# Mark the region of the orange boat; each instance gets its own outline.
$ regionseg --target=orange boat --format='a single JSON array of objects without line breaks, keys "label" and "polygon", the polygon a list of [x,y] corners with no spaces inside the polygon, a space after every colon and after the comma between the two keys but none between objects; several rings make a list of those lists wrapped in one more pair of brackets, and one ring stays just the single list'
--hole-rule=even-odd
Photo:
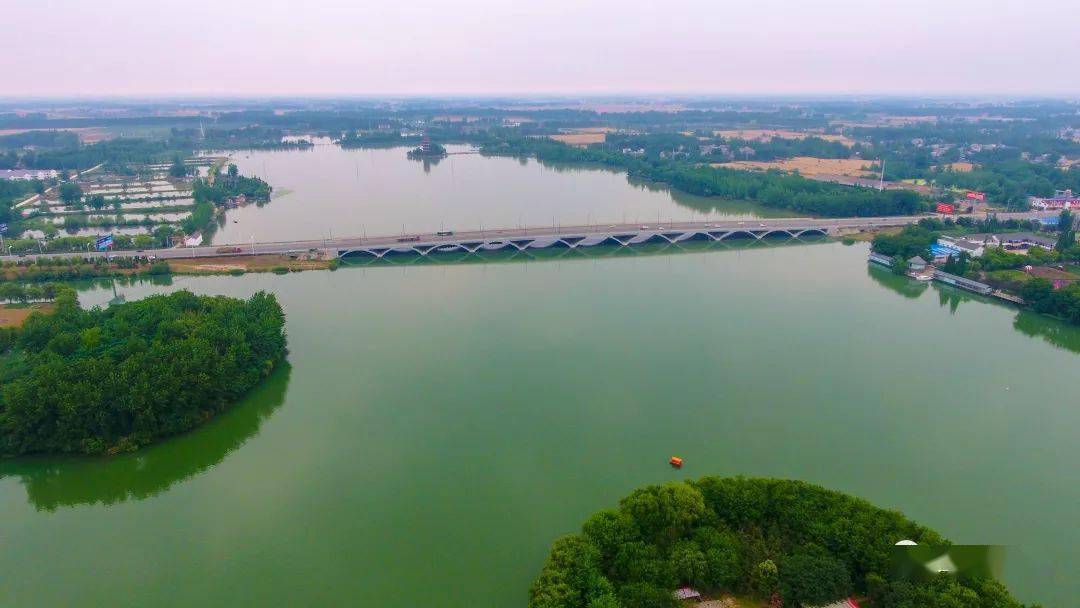
[{"label": "orange boat", "polygon": [[683,459],[676,456],[672,456],[669,460],[670,465],[676,468],[681,468],[683,464]]}]

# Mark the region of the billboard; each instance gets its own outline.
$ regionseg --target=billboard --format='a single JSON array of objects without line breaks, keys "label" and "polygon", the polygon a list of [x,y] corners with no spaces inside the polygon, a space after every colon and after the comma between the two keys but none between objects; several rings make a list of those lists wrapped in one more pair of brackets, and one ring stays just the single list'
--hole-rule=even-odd
[{"label": "billboard", "polygon": [[99,251],[105,250],[111,248],[113,245],[113,236],[114,235],[110,234],[96,239],[95,244],[95,248]]},{"label": "billboard", "polygon": [[3,234],[7,232],[8,228],[8,224],[6,223],[0,223],[0,234]]},{"label": "billboard", "polygon": [[948,214],[952,214],[956,211],[954,205],[945,203],[938,203],[936,206],[937,213]]},{"label": "billboard", "polygon": [[973,191],[968,191],[966,194],[966,198],[981,201],[985,201],[985,193]]}]

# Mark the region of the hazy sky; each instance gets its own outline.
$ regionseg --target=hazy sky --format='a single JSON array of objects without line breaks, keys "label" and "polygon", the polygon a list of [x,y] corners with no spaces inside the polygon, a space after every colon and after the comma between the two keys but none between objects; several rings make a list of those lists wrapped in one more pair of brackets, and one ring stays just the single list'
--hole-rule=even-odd
[{"label": "hazy sky", "polygon": [[9,0],[4,3],[0,56],[0,96],[105,95],[213,95],[700,92],[707,93],[931,93],[1080,94],[1080,3],[1076,0],[787,0],[670,0],[659,2],[564,0],[183,0]]}]

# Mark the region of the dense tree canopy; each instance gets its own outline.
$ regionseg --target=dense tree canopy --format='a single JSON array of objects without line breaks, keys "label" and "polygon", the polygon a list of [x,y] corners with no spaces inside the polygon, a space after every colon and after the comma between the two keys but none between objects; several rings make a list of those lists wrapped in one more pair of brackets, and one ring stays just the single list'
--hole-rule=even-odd
[{"label": "dense tree canopy", "polygon": [[246,301],[223,297],[196,296],[186,291],[88,311],[78,306],[74,292],[66,291],[58,296],[54,314],[32,314],[4,347],[8,354],[0,357],[0,454],[8,455],[35,452],[68,452],[97,453],[133,449],[159,438],[191,429],[232,403],[266,376],[285,357],[284,315],[274,296],[260,291]]},{"label": "dense tree canopy", "polygon": [[575,147],[547,139],[522,138],[489,141],[482,148],[482,153],[508,155],[533,155],[541,161],[594,163],[625,169],[630,177],[665,183],[674,188],[696,195],[755,201],[767,206],[788,209],[808,214],[834,217],[892,215],[910,215],[924,210],[925,205],[916,193],[905,190],[880,191],[872,188],[854,187],[812,180],[800,176],[775,172],[753,172],[658,159],[649,159],[607,150]]},{"label": "dense tree canopy", "polygon": [[671,591],[686,583],[706,591],[727,591],[767,598],[779,597],[785,606],[821,605],[853,594],[867,595],[873,608],[927,608],[945,606],[961,608],[1022,608],[997,581],[943,577],[925,583],[891,580],[890,551],[898,540],[909,539],[924,545],[948,544],[937,533],[905,518],[897,512],[880,509],[860,499],[798,481],[783,480],[705,477],[700,480],[639,488],[621,501],[618,509],[599,511],[586,521],[581,532],[558,539],[531,590],[529,608],[637,608],[677,606]]}]

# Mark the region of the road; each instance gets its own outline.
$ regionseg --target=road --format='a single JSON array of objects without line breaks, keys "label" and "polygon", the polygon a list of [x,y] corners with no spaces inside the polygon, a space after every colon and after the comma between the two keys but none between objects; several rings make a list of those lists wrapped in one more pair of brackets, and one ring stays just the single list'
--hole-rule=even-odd
[{"label": "road", "polygon": [[[745,230],[750,231],[817,228],[834,232],[840,229],[865,229],[901,226],[913,223],[926,216],[893,216],[889,217],[821,219],[805,218],[784,218],[745,220],[725,220],[706,222],[682,222],[655,224],[616,224],[553,226],[462,231],[447,235],[423,233],[292,241],[219,244],[204,246],[117,252],[111,255],[154,255],[160,258],[194,258],[227,255],[218,252],[219,248],[228,246],[239,247],[242,251],[233,255],[281,254],[293,252],[305,252],[311,249],[342,250],[359,247],[390,247],[423,244],[459,243],[473,241],[487,241],[546,236],[550,237],[610,234],[614,235],[665,231],[708,230]],[[109,252],[67,252],[63,253],[27,254],[25,258],[76,257],[80,258],[107,256]],[[1057,216],[1056,212],[997,213],[999,219],[1032,219]],[[19,256],[3,255],[0,260],[16,260]],[[401,238],[409,238],[409,242],[402,242]]]}]

